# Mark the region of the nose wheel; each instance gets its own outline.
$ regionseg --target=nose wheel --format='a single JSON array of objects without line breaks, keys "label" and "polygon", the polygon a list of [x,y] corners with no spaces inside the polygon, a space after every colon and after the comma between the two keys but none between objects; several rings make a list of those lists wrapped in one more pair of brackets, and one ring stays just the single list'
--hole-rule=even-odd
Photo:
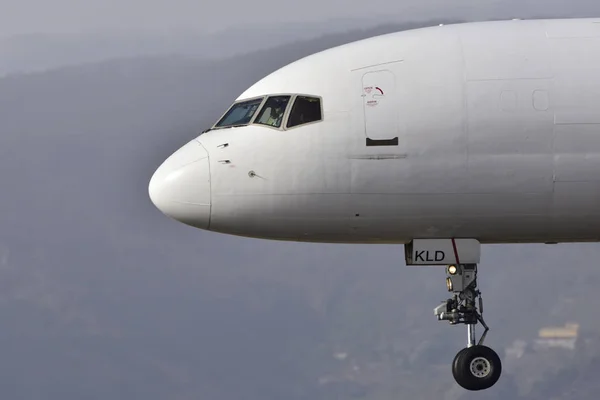
[{"label": "nose wheel", "polygon": [[[477,289],[477,264],[460,264],[447,266],[447,273],[446,284],[449,291],[454,293],[453,297],[435,308],[434,312],[438,319],[447,321],[452,325],[463,324],[467,325],[468,334],[467,347],[462,350],[455,356],[452,366],[452,373],[457,383],[466,390],[477,391],[487,389],[493,386],[500,377],[502,369],[501,361],[497,353],[490,348],[482,344],[489,330],[482,317],[483,309],[481,294]],[[476,342],[475,325],[479,322],[485,328],[479,342]]]},{"label": "nose wheel", "polygon": [[502,367],[500,359],[496,352],[488,347],[480,345],[466,348],[462,350],[455,356],[453,364],[452,371],[454,378],[459,385],[465,389],[475,391],[487,389],[493,386],[498,380],[501,374]]}]

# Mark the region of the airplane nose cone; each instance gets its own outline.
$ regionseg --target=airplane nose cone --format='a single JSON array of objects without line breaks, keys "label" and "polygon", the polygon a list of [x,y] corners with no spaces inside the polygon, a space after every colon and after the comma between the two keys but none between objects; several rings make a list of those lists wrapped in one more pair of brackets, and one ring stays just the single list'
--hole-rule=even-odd
[{"label": "airplane nose cone", "polygon": [[156,170],[150,181],[148,190],[151,201],[164,214],[180,222],[202,229],[208,229],[210,222],[210,201],[211,197],[210,188],[210,174],[208,153],[198,141],[192,140],[174,153]]}]

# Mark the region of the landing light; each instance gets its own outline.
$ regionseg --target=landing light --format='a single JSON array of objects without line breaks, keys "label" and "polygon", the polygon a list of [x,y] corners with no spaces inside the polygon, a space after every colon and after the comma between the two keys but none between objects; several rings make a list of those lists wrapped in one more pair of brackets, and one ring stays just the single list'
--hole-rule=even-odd
[{"label": "landing light", "polygon": [[447,287],[448,291],[453,291],[453,285],[452,281],[450,277],[447,277],[446,282]]},{"label": "landing light", "polygon": [[454,265],[450,265],[448,268],[448,273],[451,275],[456,275],[457,271],[457,267]]}]

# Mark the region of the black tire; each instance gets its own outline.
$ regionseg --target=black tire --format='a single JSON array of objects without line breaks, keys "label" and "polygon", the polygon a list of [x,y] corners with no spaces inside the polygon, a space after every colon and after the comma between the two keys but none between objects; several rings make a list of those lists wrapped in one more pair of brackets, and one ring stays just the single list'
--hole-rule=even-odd
[{"label": "black tire", "polygon": [[465,348],[463,349],[457,353],[453,361],[452,370],[454,378],[457,379],[456,370],[457,372],[457,364],[459,359],[468,349],[469,348]]},{"label": "black tire", "polygon": [[484,390],[490,388],[497,382],[500,377],[502,368],[500,359],[496,352],[485,346],[473,346],[473,347],[462,349],[456,356],[453,363],[453,375],[457,383],[465,389],[473,391]]}]

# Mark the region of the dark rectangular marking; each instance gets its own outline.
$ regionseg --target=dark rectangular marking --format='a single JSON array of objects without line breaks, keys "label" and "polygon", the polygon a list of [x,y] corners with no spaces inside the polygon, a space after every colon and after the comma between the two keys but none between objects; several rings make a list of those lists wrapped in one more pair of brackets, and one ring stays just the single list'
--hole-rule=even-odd
[{"label": "dark rectangular marking", "polygon": [[398,137],[396,137],[392,139],[384,139],[378,140],[367,138],[366,141],[366,146],[398,146]]}]

